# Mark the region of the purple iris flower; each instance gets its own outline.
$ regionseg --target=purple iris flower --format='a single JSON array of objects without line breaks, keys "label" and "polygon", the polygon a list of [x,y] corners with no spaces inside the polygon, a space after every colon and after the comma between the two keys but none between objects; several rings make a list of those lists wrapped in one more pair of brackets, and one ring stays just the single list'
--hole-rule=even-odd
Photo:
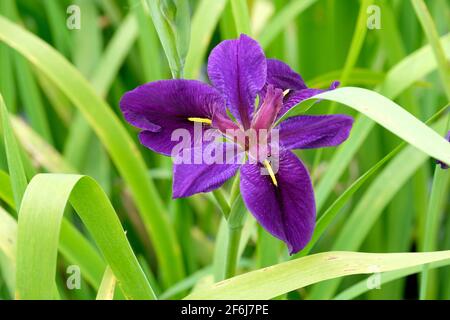
[{"label": "purple iris flower", "polygon": [[[298,252],[310,241],[315,223],[315,202],[312,184],[307,168],[291,150],[336,146],[346,140],[352,127],[353,119],[345,115],[295,116],[277,123],[281,116],[301,101],[319,93],[324,90],[308,88],[299,74],[295,73],[288,65],[280,61],[266,58],[262,49],[256,41],[242,34],[239,39],[223,41],[212,50],[208,62],[208,73],[212,86],[193,80],[162,80],[146,84],[126,93],[121,100],[120,106],[126,120],[143,131],[138,135],[142,144],[155,152],[170,156],[180,143],[173,139],[172,133],[180,128],[194,135],[195,127],[199,125],[202,132],[215,131],[225,138],[222,142],[200,141],[193,139],[175,154],[200,155],[213,145],[216,153],[226,153],[231,147],[239,149],[232,161],[217,163],[181,163],[174,161],[173,198],[185,197],[202,192],[209,192],[221,186],[240,170],[240,191],[247,208],[267,231],[287,244],[290,254]],[[243,143],[237,143],[236,137],[228,132],[244,133],[251,130],[258,132],[265,131],[269,139],[265,148],[258,142],[252,144],[247,140]],[[277,146],[272,142],[275,130],[278,138]],[[265,153],[253,152],[255,148],[264,149]],[[329,88],[333,89],[339,84],[335,81]]]}]

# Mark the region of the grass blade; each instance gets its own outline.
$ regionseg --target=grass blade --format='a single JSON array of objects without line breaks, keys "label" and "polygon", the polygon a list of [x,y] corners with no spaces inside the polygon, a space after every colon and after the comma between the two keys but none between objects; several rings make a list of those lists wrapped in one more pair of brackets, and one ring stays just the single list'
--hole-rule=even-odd
[{"label": "grass blade", "polygon": [[347,252],[329,252],[316,254],[247,273],[197,290],[186,297],[188,299],[271,299],[285,293],[325,280],[355,274],[371,274],[374,266],[381,272],[394,270],[421,265],[435,261],[448,260],[450,256],[450,250],[426,253],[390,253],[386,254]]},{"label": "grass blade", "polygon": [[99,289],[96,298],[96,300],[113,300],[115,287],[117,282],[115,277],[114,274],[109,266],[107,266]]},{"label": "grass blade", "polygon": [[140,211],[147,230],[151,236],[156,249],[166,286],[181,279],[183,271],[179,249],[174,232],[170,225],[155,187],[147,177],[147,171],[143,160],[137,149],[124,128],[105,102],[96,95],[93,89],[75,68],[67,62],[64,58],[38,38],[2,17],[0,17],[0,39],[20,52],[31,61],[57,86],[67,95],[76,107],[80,109],[108,151],[118,169],[130,187],[134,199]]},{"label": "grass blade", "polygon": [[[333,250],[358,250],[370,230],[379,217],[386,206],[394,196],[405,183],[427,159],[426,155],[409,145],[392,161],[388,164],[372,183],[347,219],[339,234],[333,244]],[[314,287],[309,297],[312,299],[324,299],[331,298],[337,289],[340,281],[337,279]],[[440,119],[434,126],[435,129],[440,130],[445,126],[444,119]],[[364,220],[364,224],[359,223]]]},{"label": "grass blade", "polygon": [[[319,212],[333,188],[355,154],[374,126],[375,124],[372,120],[364,116],[360,115],[356,119],[351,135],[347,142],[342,147],[337,150],[330,163],[326,172],[316,187],[316,195],[317,209]],[[394,99],[415,82],[433,71],[437,66],[430,46],[426,46],[411,54],[393,67],[387,74],[385,80],[376,90],[390,99]],[[447,56],[450,57],[450,33],[440,39],[443,45]]]},{"label": "grass blade", "polygon": [[302,1],[292,1],[287,5],[273,17],[265,27],[259,36],[259,42],[263,48],[267,48],[280,32],[282,32],[290,22],[300,14],[307,9],[312,5],[318,1],[316,0],[304,0]]},{"label": "grass blade", "polygon": [[202,0],[198,6],[192,19],[191,30],[191,38],[189,50],[187,55],[184,74],[185,78],[189,78],[194,79],[198,77],[202,62],[214,31],[227,2],[227,0],[217,0],[213,1],[207,0]]},{"label": "grass blade", "polygon": [[[353,87],[344,87],[332,91],[324,92],[309,99],[320,99],[338,102],[348,106],[367,116],[412,145],[429,155],[446,163],[450,163],[450,144],[441,136],[394,102],[376,92],[361,88]],[[287,118],[304,112],[305,106],[310,101],[307,99],[305,104],[302,103],[296,107],[292,108],[280,121]]]},{"label": "grass blade", "polygon": [[[114,273],[126,297],[130,299],[151,299],[155,297],[151,288],[133,253],[125,235],[124,231],[110,202],[97,183],[89,177],[77,175],[53,174],[39,174],[33,178],[26,191],[19,215],[17,250],[17,296],[21,299],[54,299],[54,285],[56,269],[56,260],[61,222],[66,205],[70,202],[89,230]],[[39,273],[39,277],[34,276]]]},{"label": "grass blade", "polygon": [[14,197],[14,201],[17,207],[19,207],[24,193],[27,185],[27,180],[25,174],[25,172],[21,158],[19,147],[16,140],[10,123],[7,109],[4,103],[3,98],[0,93],[0,113],[2,126],[7,159],[9,171],[12,178],[11,183]]},{"label": "grass blade", "polygon": [[[336,295],[333,299],[338,300],[346,300],[353,299],[366,292],[370,290],[366,279],[357,283]],[[423,266],[417,266],[413,267],[407,268],[397,271],[384,272],[380,278],[380,286],[381,286],[390,282],[413,274],[418,273],[423,269]],[[450,260],[442,260],[444,261],[434,262],[429,264],[428,267],[429,269],[433,269],[450,265]]]},{"label": "grass blade", "polygon": [[248,10],[247,1],[245,0],[230,0],[233,15],[236,28],[238,34],[242,33],[251,36],[251,32],[249,12]]}]

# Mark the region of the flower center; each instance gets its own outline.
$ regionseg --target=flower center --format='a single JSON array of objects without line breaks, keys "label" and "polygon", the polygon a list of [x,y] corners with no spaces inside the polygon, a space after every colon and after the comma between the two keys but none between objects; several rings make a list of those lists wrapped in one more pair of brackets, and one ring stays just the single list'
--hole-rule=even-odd
[{"label": "flower center", "polygon": [[283,90],[275,88],[271,85],[268,85],[264,99],[262,104],[253,117],[251,127],[256,130],[265,129],[269,130],[272,126],[283,104]]}]

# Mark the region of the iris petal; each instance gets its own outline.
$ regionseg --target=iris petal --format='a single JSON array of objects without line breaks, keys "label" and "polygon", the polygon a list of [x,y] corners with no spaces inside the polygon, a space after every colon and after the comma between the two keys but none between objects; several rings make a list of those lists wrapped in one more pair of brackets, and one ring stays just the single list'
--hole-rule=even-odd
[{"label": "iris petal", "polygon": [[235,118],[239,120],[245,129],[249,128],[252,114],[256,97],[266,82],[266,74],[267,72],[266,59],[263,51],[257,42],[251,38],[242,34],[238,40],[227,40],[222,42],[213,49],[208,60],[208,74],[211,81],[216,88],[226,97],[228,108]]},{"label": "iris petal", "polygon": [[275,185],[269,175],[263,175],[261,171],[262,166],[258,164],[253,164],[247,163],[241,167],[241,184],[240,184],[242,196],[247,207],[257,220],[267,231],[287,244],[290,254],[294,254],[303,248],[310,240],[313,232],[315,221],[315,200],[312,186],[308,171],[301,161],[290,151],[284,151],[280,153],[278,169],[275,175],[278,186]]},{"label": "iris petal", "polygon": [[287,149],[304,149],[326,147],[335,146],[340,144],[348,138],[353,122],[353,118],[345,115],[321,115],[319,116],[309,115],[297,116],[289,118],[281,122],[278,127],[280,144]]},{"label": "iris petal", "polygon": [[[176,129],[185,129],[187,133],[191,136],[192,146],[194,142],[194,122],[188,118],[213,119],[214,115],[223,111],[225,103],[220,93],[212,87],[195,80],[179,80],[163,80],[150,83],[140,86],[133,90],[126,93],[122,98],[120,102],[120,106],[125,118],[128,122],[142,130],[139,136],[142,144],[156,152],[166,155],[171,155],[171,151],[179,142],[178,140],[172,141],[172,135]],[[204,124],[200,130],[209,129],[209,125]]]},{"label": "iris petal", "polygon": [[283,91],[288,89],[297,91],[298,90],[306,89],[307,87],[304,82],[300,75],[290,68],[290,66],[283,62],[275,59],[267,59],[267,78],[266,82],[272,85],[277,88],[282,89]]},{"label": "iris petal", "polygon": [[[197,147],[190,149],[185,149],[175,158],[173,182],[173,198],[186,197],[202,192],[210,192],[220,187],[229,179],[236,174],[237,171],[242,164],[244,155],[238,149],[235,145],[226,143],[219,143],[213,142],[207,146]],[[205,156],[210,157],[205,160]]]},{"label": "iris petal", "polygon": [[338,81],[334,81],[327,90],[310,88],[299,90],[297,91],[293,91],[287,94],[282,108],[279,113],[278,118],[279,118],[283,115],[293,107],[300,103],[302,101],[320,93],[325,92],[323,91],[333,90],[339,86],[339,82]]}]

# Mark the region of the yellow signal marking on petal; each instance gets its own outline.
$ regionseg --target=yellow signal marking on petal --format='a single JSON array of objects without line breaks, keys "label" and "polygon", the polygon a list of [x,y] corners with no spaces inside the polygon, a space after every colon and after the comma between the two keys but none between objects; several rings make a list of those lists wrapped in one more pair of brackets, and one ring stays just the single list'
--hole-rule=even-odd
[{"label": "yellow signal marking on petal", "polygon": [[269,161],[266,158],[263,162],[271,178],[274,185],[278,187],[278,184],[274,173]]},{"label": "yellow signal marking on petal", "polygon": [[188,120],[194,122],[205,123],[211,125],[212,123],[213,122],[209,119],[205,118],[193,117],[189,117]]},{"label": "yellow signal marking on petal", "polygon": [[283,91],[283,96],[285,96],[289,93],[290,89],[287,89]]}]

